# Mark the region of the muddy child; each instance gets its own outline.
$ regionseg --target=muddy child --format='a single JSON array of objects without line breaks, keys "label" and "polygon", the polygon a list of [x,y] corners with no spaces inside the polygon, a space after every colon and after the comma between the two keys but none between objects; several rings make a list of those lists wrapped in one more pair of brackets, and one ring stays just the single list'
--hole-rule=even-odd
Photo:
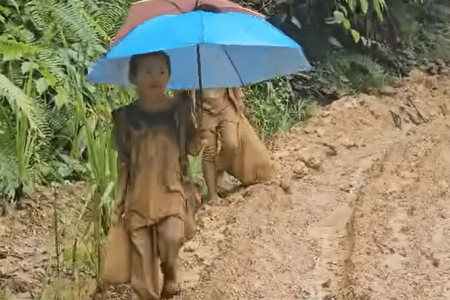
[{"label": "muddy child", "polygon": [[244,94],[242,88],[225,88],[221,89],[208,89],[201,91],[190,91],[191,96],[202,109],[199,115],[200,133],[204,149],[202,159],[203,171],[211,202],[219,199],[218,192],[218,185],[222,180],[225,171],[234,176],[245,185],[253,184],[269,180],[271,176],[271,162],[269,153],[257,136],[245,116]]},{"label": "muddy child", "polygon": [[[164,52],[158,52],[134,56],[130,60],[129,80],[137,87],[139,97],[137,101],[114,112],[115,134],[116,145],[119,156],[119,178],[123,199],[119,206],[130,242],[130,280],[132,288],[132,299],[143,300],[170,298],[179,293],[180,289],[177,276],[177,262],[179,250],[186,237],[189,225],[184,173],[186,162],[186,153],[196,155],[199,150],[197,146],[195,122],[191,116],[190,101],[179,97],[169,98],[164,95],[170,76],[170,59]],[[163,273],[164,281],[162,292],[159,291],[159,267]]]}]

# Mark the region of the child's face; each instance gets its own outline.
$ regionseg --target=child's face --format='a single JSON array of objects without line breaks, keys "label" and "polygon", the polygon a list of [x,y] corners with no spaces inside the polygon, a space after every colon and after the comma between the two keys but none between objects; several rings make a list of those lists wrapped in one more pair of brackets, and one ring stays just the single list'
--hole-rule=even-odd
[{"label": "child's face", "polygon": [[135,84],[139,89],[144,90],[155,88],[163,88],[165,89],[169,81],[169,71],[166,59],[162,56],[156,55],[152,55],[139,58],[137,70],[136,74],[132,78],[133,84]]}]

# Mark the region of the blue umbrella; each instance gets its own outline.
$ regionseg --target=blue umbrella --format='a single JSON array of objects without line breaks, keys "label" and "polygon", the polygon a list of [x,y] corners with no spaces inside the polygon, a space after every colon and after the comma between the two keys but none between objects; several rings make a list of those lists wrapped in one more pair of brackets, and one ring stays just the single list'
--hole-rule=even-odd
[{"label": "blue umbrella", "polygon": [[287,75],[306,70],[311,67],[298,44],[263,19],[243,13],[214,13],[202,11],[195,11],[177,15],[164,15],[153,18],[136,27],[111,48],[105,56],[94,63],[93,67],[88,74],[88,79],[93,83],[131,85],[128,78],[129,62],[132,55],[164,50],[171,58],[172,74],[168,89],[176,90],[183,89],[198,89],[243,86],[247,84],[266,80],[274,77]]}]

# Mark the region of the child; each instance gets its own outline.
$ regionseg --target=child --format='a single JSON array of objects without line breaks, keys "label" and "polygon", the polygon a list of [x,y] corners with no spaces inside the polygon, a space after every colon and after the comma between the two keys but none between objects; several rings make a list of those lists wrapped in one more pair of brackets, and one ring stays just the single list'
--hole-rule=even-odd
[{"label": "child", "polygon": [[119,184],[123,194],[123,199],[120,205],[124,221],[131,243],[131,284],[133,291],[132,299],[140,300],[160,299],[158,256],[164,279],[164,283],[161,297],[170,298],[179,293],[180,287],[177,281],[177,271],[176,266],[179,250],[185,238],[185,226],[188,222],[183,169],[186,164],[186,151],[193,155],[198,153],[195,124],[190,114],[190,104],[187,99],[169,98],[164,95],[170,76],[170,58],[163,52],[154,52],[141,55],[136,55],[131,58],[129,76],[130,80],[137,88],[139,99],[135,102],[119,109],[113,113],[115,125],[115,136],[119,159]]},{"label": "child", "polygon": [[[197,104],[201,103],[202,111],[200,119],[200,134],[204,146],[202,158],[202,167],[210,201],[216,201],[219,199],[218,192],[218,181],[223,173],[218,174],[216,166],[216,158],[219,152],[219,144],[226,145],[226,149],[232,154],[236,153],[238,146],[238,141],[237,128],[241,113],[243,113],[244,107],[242,100],[242,93],[241,89],[233,88],[226,88],[222,89],[206,89],[201,91],[190,91],[190,96],[195,99]],[[219,143],[219,134],[221,138]]]},{"label": "child", "polygon": [[245,106],[243,102],[244,94],[242,88],[226,88],[222,89],[208,89],[201,91],[191,91],[191,95],[202,108],[200,120],[200,132],[204,148],[202,159],[203,171],[211,202],[219,200],[218,191],[218,182],[222,179],[225,170],[246,185],[267,181],[271,178],[271,166],[270,155],[253,130],[245,116]]}]

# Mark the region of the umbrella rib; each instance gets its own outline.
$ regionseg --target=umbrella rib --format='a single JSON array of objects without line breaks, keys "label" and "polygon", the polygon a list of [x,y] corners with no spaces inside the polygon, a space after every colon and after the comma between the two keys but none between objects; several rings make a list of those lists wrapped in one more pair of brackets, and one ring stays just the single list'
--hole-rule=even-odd
[{"label": "umbrella rib", "polygon": [[246,86],[245,85],[237,69],[237,68],[234,63],[231,59],[227,51],[225,46],[222,46],[224,52],[229,60],[235,71],[238,76],[242,86]]}]

